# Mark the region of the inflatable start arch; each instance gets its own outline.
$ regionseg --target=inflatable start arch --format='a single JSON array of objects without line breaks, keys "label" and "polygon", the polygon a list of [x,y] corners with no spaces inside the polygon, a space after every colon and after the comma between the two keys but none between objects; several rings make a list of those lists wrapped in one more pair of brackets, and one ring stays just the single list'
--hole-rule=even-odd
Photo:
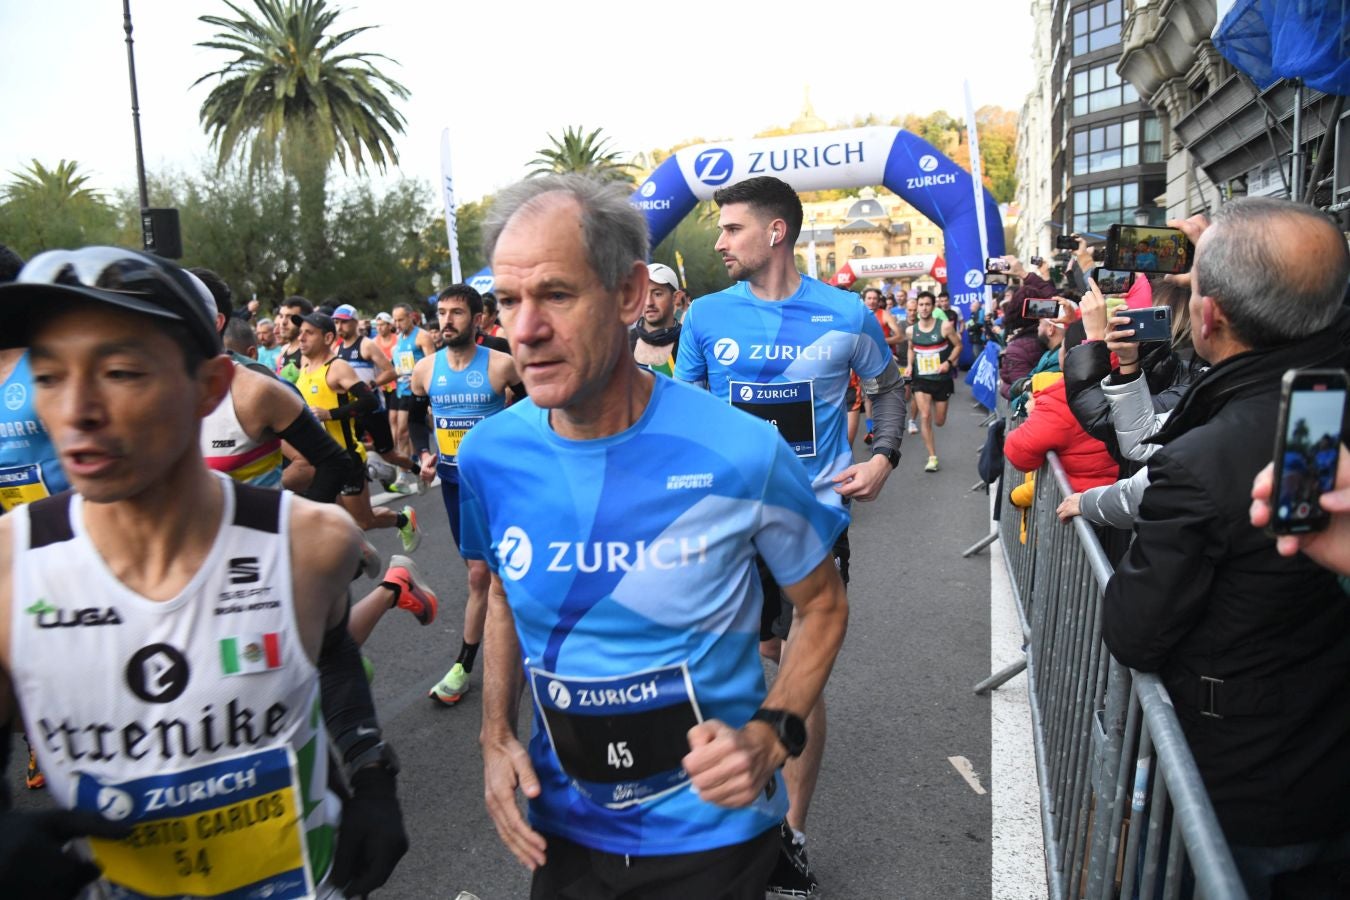
[{"label": "inflatable start arch", "polygon": [[[953,303],[966,312],[984,301],[984,263],[971,176],[921,137],[893,126],[855,129],[691,146],[680,150],[661,164],[636,190],[631,201],[646,214],[653,247],[665,238],[699,201],[711,199],[718,188],[760,175],[772,175],[803,191],[884,185],[943,229],[949,292]],[[997,256],[1004,254],[1003,228],[996,201],[983,189],[988,255]]]}]

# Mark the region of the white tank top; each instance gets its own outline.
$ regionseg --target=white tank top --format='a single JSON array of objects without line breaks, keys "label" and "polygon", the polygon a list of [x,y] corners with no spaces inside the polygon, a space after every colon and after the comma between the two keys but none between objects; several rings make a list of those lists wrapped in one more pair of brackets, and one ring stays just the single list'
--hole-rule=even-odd
[{"label": "white tank top", "polygon": [[228,474],[237,481],[259,487],[280,488],[282,484],[282,460],[281,440],[273,436],[264,441],[254,440],[239,422],[232,386],[230,392],[202,422],[199,443],[204,460],[211,469]]},{"label": "white tank top", "polygon": [[133,896],[213,896],[230,893],[271,898],[312,897],[331,864],[341,803],[329,786],[329,747],[321,713],[318,672],[304,652],[295,620],[289,547],[289,493],[239,485],[220,475],[226,490],[221,525],[208,557],[184,590],[170,601],[154,602],[132,591],[114,577],[84,530],[82,497],[67,492],[11,512],[13,553],[11,672],[29,736],[54,799],[63,806],[87,808],[135,827],[128,840],[88,842],[108,881]]}]

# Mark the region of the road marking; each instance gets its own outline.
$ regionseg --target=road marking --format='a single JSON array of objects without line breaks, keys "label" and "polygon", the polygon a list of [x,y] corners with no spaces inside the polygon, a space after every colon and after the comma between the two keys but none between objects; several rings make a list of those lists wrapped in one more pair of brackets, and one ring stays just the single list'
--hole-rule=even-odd
[{"label": "road marking", "polygon": [[981,784],[968,758],[961,756],[952,756],[947,759],[975,793],[984,796],[987,792]]}]

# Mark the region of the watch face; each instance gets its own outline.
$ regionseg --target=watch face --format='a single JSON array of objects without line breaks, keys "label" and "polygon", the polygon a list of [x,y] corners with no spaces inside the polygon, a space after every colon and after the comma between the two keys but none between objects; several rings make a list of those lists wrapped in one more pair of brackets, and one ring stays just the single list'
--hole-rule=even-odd
[{"label": "watch face", "polygon": [[789,748],[796,756],[805,745],[807,738],[806,728],[803,720],[795,715],[786,715],[782,723],[782,730]]}]

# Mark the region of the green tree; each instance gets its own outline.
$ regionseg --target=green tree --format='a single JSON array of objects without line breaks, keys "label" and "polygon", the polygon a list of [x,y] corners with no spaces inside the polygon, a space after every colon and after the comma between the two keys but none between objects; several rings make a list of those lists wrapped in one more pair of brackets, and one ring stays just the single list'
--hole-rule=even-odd
[{"label": "green tree", "polygon": [[368,161],[383,171],[388,164],[398,164],[393,134],[402,134],[405,120],[393,101],[409,97],[407,89],[380,71],[374,62],[390,59],[383,54],[347,51],[343,45],[374,26],[338,30],[333,27],[340,11],[328,7],[324,0],[253,0],[254,13],[226,0],[237,19],[203,15],[199,20],[224,30],[198,45],[235,54],[224,66],[203,76],[193,84],[218,79],[200,108],[199,118],[217,150],[221,165],[247,142],[250,166],[256,168],[279,160],[283,170],[297,181],[300,210],[300,233],[308,272],[321,271],[331,252],[324,233],[327,172],[335,158],[344,170],[366,171]]},{"label": "green tree", "polygon": [[536,151],[538,156],[526,164],[532,167],[528,173],[529,177],[557,173],[589,172],[606,179],[633,184],[634,178],[629,164],[621,161],[619,152],[608,148],[609,139],[601,136],[601,128],[596,128],[586,135],[583,128],[567,126],[561,139],[551,134],[547,135],[552,145]]},{"label": "green tree", "polygon": [[14,179],[0,188],[0,242],[26,257],[50,249],[117,243],[120,233],[117,210],[102,195],[88,186],[90,176],[78,172],[78,162],[62,159],[50,170],[35,158],[25,170],[11,174]]},{"label": "green tree", "polygon": [[677,251],[684,257],[684,273],[689,293],[695,298],[729,287],[732,283],[720,256],[714,249],[718,236],[715,210],[711,202],[705,201],[698,204],[693,212],[686,216],[666,238],[652,250],[652,261],[664,263],[679,271],[675,255]]}]

